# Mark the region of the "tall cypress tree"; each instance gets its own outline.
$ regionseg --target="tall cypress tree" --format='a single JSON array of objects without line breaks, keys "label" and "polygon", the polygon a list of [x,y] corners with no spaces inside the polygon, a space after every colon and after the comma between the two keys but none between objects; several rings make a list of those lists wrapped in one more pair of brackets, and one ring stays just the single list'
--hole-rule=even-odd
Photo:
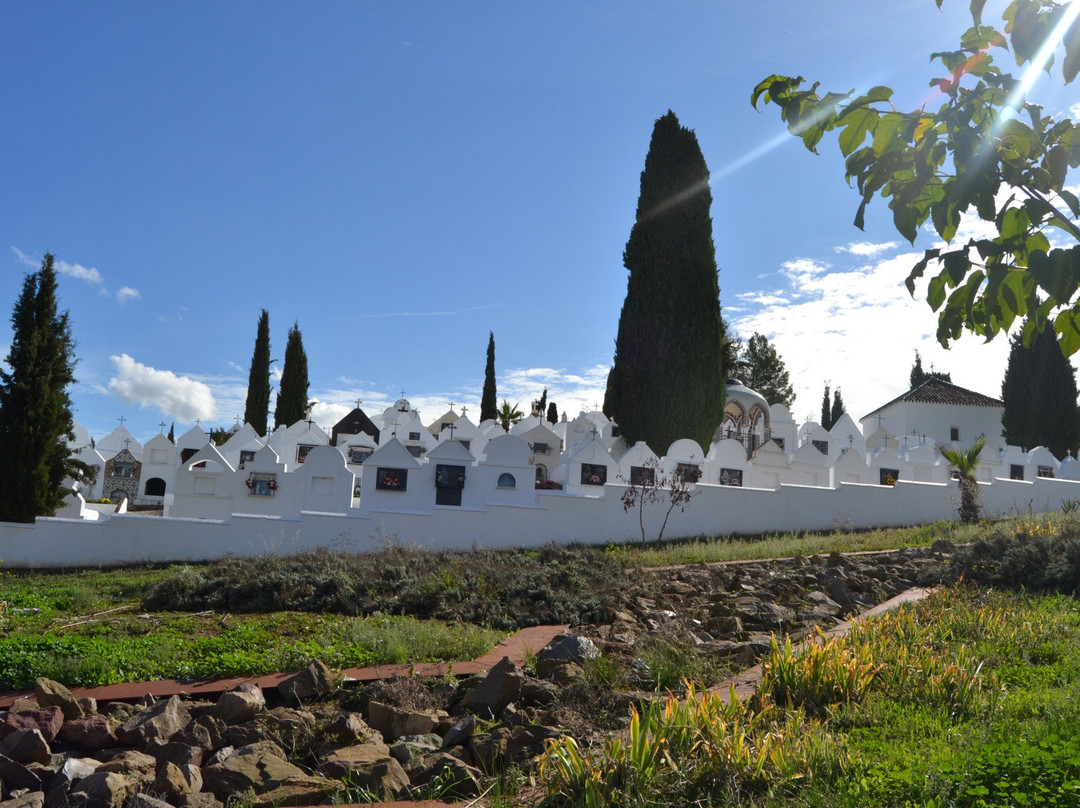
[{"label": "tall cypress tree", "polygon": [[839,386],[833,393],[832,404],[830,414],[830,423],[829,430],[837,423],[846,410],[842,398]]},{"label": "tall cypress tree", "polygon": [[821,417],[820,422],[822,427],[827,430],[831,428],[832,424],[831,419],[830,388],[829,384],[825,384],[823,398],[821,408]]},{"label": "tall cypress tree", "polygon": [[250,424],[260,436],[266,436],[270,397],[270,348],[269,315],[267,309],[262,309],[258,323],[255,345],[250,367],[244,418],[245,422]]},{"label": "tall cypress tree", "polygon": [[1078,391],[1074,367],[1059,348],[1054,331],[1048,327],[1035,336],[1028,347],[1024,347],[1021,335],[1014,336],[1002,385],[1002,398],[1004,409],[1002,417],[1003,435],[1008,443],[1028,449],[1043,445],[1061,460],[1069,450],[1075,455],[1080,441],[1080,421],[1077,414]]},{"label": "tall cypress tree", "polygon": [[708,169],[693,131],[682,127],[671,110],[655,122],[642,176],[636,216],[622,259],[629,272],[628,287],[620,317],[613,366],[609,374],[603,412],[618,423],[629,444],[642,439],[661,454],[678,438],[693,438],[706,447],[722,416],[725,388],[724,348],[725,344],[710,213],[711,199]]},{"label": "tall cypress tree", "polygon": [[487,348],[485,374],[480,409],[480,421],[498,420],[498,410],[496,398],[495,361],[495,345],[493,332],[489,332],[489,340]]},{"label": "tall cypress tree", "polygon": [[68,492],[63,486],[65,479],[88,480],[92,478],[91,468],[71,454],[67,442],[74,437],[69,386],[74,383],[74,345],[67,312],[58,312],[56,294],[57,286],[53,255],[45,254],[40,271],[26,276],[12,315],[13,335],[5,369],[0,368],[0,521],[31,522],[38,516],[54,514]]},{"label": "tall cypress tree", "polygon": [[307,358],[302,343],[302,335],[295,321],[288,334],[285,356],[279,392],[277,397],[274,418],[275,428],[283,424],[289,426],[307,417],[309,384],[308,377]]}]

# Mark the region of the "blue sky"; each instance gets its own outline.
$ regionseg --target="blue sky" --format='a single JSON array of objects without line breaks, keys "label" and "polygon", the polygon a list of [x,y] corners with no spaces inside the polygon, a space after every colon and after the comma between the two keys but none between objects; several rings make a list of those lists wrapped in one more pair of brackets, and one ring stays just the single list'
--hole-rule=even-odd
[{"label": "blue sky", "polygon": [[[146,441],[164,424],[230,426],[241,413],[259,310],[269,309],[275,368],[294,320],[302,330],[317,421],[328,427],[359,399],[376,412],[405,392],[427,422],[454,403],[477,415],[488,331],[495,332],[499,396],[526,407],[545,385],[562,412],[600,406],[626,283],[622,262],[653,122],[670,108],[696,132],[712,174],[714,236],[725,319],[744,338],[759,330],[773,339],[796,383],[798,418],[818,412],[823,384],[838,385],[856,418],[904,391],[915,349],[960,384],[997,395],[1008,345],[966,338],[949,353],[935,347],[933,313],[902,288],[913,250],[894,233],[886,206],[871,206],[866,233],[851,225],[857,203],[833,141],[816,158],[786,133],[774,108],[759,114],[748,103],[754,84],[773,72],[805,75],[836,91],[890,84],[904,109],[928,100],[929,52],[951,48],[968,22],[967,3],[925,0],[798,2],[558,2],[545,4],[400,2],[36,3],[15,0],[0,5],[0,98],[6,117],[0,135],[0,307],[9,312],[24,276],[51,250],[61,263],[61,302],[70,312],[77,348],[76,418],[100,438],[124,417],[135,436]],[[1076,91],[1042,81],[1033,93],[1051,113],[1067,112]]]}]

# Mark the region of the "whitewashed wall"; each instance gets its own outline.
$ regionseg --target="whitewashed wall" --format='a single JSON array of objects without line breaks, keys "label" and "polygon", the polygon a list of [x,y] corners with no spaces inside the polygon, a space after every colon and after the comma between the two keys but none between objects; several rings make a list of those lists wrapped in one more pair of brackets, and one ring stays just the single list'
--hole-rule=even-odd
[{"label": "whitewashed wall", "polygon": [[[389,541],[435,549],[467,549],[475,545],[490,547],[537,546],[552,542],[640,541],[636,512],[625,513],[620,499],[624,486],[609,483],[598,497],[575,497],[562,492],[537,491],[536,505],[509,506],[488,504],[484,510],[441,508],[424,514],[376,509],[337,515],[304,512],[295,517],[235,515],[221,521],[117,514],[102,522],[73,519],[39,519],[35,525],[0,524],[0,559],[6,568],[80,566],[217,559],[229,554],[246,557],[272,552],[287,554],[314,547],[362,552],[380,549]],[[791,485],[772,490],[705,485],[684,512],[673,512],[665,537],[685,537],[907,525],[954,518],[959,495],[956,483],[924,483],[901,481],[894,486],[841,484],[837,489]],[[1059,509],[1063,500],[1080,500],[1080,482],[1057,479],[1018,481],[996,479],[980,488],[987,514],[1021,514]],[[657,505],[645,510],[649,539],[655,538],[664,509]]]}]

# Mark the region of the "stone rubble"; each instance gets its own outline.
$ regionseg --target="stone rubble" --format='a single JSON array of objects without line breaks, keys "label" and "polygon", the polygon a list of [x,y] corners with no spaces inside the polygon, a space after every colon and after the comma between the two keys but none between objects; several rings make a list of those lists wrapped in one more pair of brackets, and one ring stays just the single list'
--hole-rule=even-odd
[{"label": "stone rubble", "polygon": [[[558,719],[561,701],[582,681],[584,667],[601,654],[623,656],[633,669],[636,647],[646,635],[655,635],[745,667],[769,648],[772,632],[785,632],[796,638],[818,626],[825,627],[911,587],[937,582],[950,547],[858,556],[826,556],[737,565],[699,565],[642,572],[634,589],[625,592],[611,623],[578,627],[536,654],[537,676],[505,658],[482,676],[421,683],[403,677],[350,690],[320,662],[267,692],[245,684],[211,702],[176,697],[134,705],[110,703],[99,712],[93,701],[75,699],[63,685],[39,678],[33,699],[19,699],[0,719],[0,808],[218,808],[244,794],[255,808],[348,801],[417,798],[469,799],[482,792],[484,777],[512,764],[531,766],[553,738],[569,731]],[[649,699],[650,692],[628,692],[621,706]]]}]

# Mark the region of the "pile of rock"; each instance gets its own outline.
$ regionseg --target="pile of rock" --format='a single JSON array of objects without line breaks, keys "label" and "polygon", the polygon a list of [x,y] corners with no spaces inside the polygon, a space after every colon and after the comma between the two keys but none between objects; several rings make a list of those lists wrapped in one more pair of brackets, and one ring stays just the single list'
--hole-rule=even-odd
[{"label": "pile of rock", "polygon": [[155,702],[148,696],[141,705],[109,704],[100,713],[92,699],[77,699],[61,684],[39,678],[33,699],[18,699],[0,723],[0,808],[167,808],[219,808],[231,798],[250,794],[252,806],[314,805],[327,801],[361,801],[443,796],[461,798],[478,795],[485,774],[500,771],[508,762],[528,762],[543,752],[547,740],[559,734],[555,728],[534,723],[530,717],[557,698],[556,686],[528,675],[507,658],[483,675],[456,682],[448,680],[428,688],[427,704],[419,709],[393,703],[395,683],[376,683],[362,690],[336,689],[331,673],[319,662],[264,694],[257,686],[243,685],[211,702],[172,697]]},{"label": "pile of rock", "polygon": [[729,661],[734,669],[751,666],[770,646],[773,633],[798,639],[817,627],[828,629],[849,616],[866,610],[910,588],[936,585],[943,580],[953,546],[941,541],[930,548],[911,548],[890,552],[859,554],[833,554],[749,563],[702,564],[638,571],[635,585],[623,593],[612,623],[578,627],[575,632],[591,638],[605,653],[632,659],[641,639],[657,640]]}]

